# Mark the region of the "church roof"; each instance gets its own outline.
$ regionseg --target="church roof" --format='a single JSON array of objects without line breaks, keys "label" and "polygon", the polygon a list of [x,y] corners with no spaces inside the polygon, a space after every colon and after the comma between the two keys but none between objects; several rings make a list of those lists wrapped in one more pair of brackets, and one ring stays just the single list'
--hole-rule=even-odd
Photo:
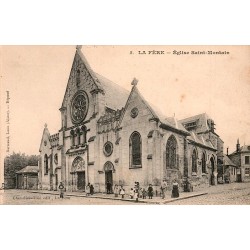
[{"label": "church roof", "polygon": [[207,122],[208,119],[210,119],[208,115],[205,113],[201,113],[203,114],[200,114],[183,119],[180,120],[180,121],[185,127],[185,124],[192,122],[196,122],[197,124],[196,129],[196,133],[203,133],[208,131],[209,129]]},{"label": "church roof", "polygon": [[39,171],[39,167],[37,166],[27,166],[22,169],[16,172],[16,174],[22,174],[26,173],[24,174],[31,173],[38,173]]},{"label": "church roof", "polygon": [[162,120],[162,122],[175,128],[185,132],[188,133],[189,133],[182,124],[181,122],[174,117],[166,117],[166,118]]},{"label": "church roof", "polygon": [[210,140],[203,139],[205,138],[201,135],[197,135],[195,132],[191,131],[190,132],[190,136],[187,137],[188,140],[193,142],[197,143],[206,147],[212,148],[212,149],[216,150],[216,149],[212,144]]},{"label": "church roof", "polygon": [[101,75],[97,73],[94,73],[99,81],[99,83],[100,87],[104,90],[105,96],[105,105],[110,108],[114,110],[120,109],[125,106],[127,100],[129,95],[129,91]]}]

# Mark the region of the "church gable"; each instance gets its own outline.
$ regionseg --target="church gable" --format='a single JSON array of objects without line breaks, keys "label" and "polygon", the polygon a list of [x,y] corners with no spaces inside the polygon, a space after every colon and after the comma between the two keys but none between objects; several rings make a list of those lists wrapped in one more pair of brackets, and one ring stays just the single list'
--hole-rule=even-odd
[{"label": "church gable", "polygon": [[47,127],[47,124],[45,124],[45,128],[44,128],[42,137],[39,149],[39,152],[43,152],[48,151],[51,147],[50,139],[50,135],[49,131]]},{"label": "church gable", "polygon": [[129,97],[125,106],[123,115],[120,122],[120,127],[124,127],[143,122],[147,121],[147,122],[152,118],[157,118],[157,116],[155,113],[146,101],[139,92],[136,86],[133,86]]},{"label": "church gable", "polygon": [[71,70],[69,77],[68,82],[65,93],[64,98],[62,103],[62,107],[67,107],[67,105],[69,101],[75,93],[79,90],[83,90],[88,93],[95,90],[102,90],[102,89],[99,83],[98,85],[98,80],[94,73],[90,67],[80,49],[77,49],[75,55]]}]

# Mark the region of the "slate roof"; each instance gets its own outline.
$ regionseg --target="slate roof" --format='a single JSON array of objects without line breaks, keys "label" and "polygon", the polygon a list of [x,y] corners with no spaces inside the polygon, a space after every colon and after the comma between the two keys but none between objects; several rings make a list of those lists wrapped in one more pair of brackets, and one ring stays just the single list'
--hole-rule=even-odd
[{"label": "slate roof", "polygon": [[166,117],[166,118],[162,120],[162,122],[175,128],[185,132],[188,133],[189,133],[185,128],[180,121],[181,120],[177,120],[175,117]]},{"label": "slate roof", "polygon": [[202,113],[202,114],[197,115],[180,120],[180,121],[184,126],[187,123],[191,122],[195,122],[195,121],[197,122],[196,133],[203,133],[208,131],[209,129],[207,122],[208,118],[209,120],[210,118],[206,113]]},{"label": "slate roof", "polygon": [[37,166],[27,166],[22,169],[16,172],[16,174],[21,174],[34,173],[38,173],[39,171],[39,167]]},{"label": "slate roof", "polygon": [[94,73],[99,81],[99,85],[101,86],[104,91],[105,95],[105,105],[110,108],[114,110],[120,109],[125,106],[127,100],[130,92],[117,84],[108,79],[101,75],[97,73]]},{"label": "slate roof", "polygon": [[[246,152],[250,152],[250,145],[245,145],[240,147],[240,151],[239,152],[241,153]],[[236,150],[232,153],[230,154],[237,154],[238,152]]]},{"label": "slate roof", "polygon": [[232,166],[237,167],[230,159],[226,154],[224,154],[223,161],[224,161],[224,165],[227,166]]},{"label": "slate roof", "polygon": [[188,140],[194,142],[205,146],[211,148],[215,150],[217,150],[213,145],[211,142],[211,141],[204,139],[205,138],[201,135],[198,135],[192,131],[190,132],[190,136],[187,137]]}]

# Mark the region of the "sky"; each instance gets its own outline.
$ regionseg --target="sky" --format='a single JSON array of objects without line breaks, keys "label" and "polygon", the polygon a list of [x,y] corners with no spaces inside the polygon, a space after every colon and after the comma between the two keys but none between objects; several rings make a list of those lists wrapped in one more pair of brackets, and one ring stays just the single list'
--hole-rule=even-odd
[{"label": "sky", "polygon": [[[229,153],[234,151],[237,138],[239,138],[241,145],[250,143],[250,46],[82,46],[82,51],[93,70],[125,88],[130,91],[132,81],[135,76],[139,80],[138,89],[147,100],[162,111],[166,116],[173,116],[180,119],[206,112],[216,123],[216,131],[224,142],[224,153],[229,146]],[[1,82],[1,123],[1,134],[5,135],[9,125],[9,152],[21,152],[27,154],[39,154],[39,150],[44,124],[47,123],[50,134],[57,133],[60,128],[60,108],[64,95],[75,52],[76,46],[0,46],[0,55],[3,59],[0,66],[3,72]],[[191,51],[226,51],[230,54],[220,54],[190,55]],[[6,136],[1,136],[1,151],[6,153],[7,143]],[[174,55],[174,51],[190,52],[188,54]],[[7,108],[9,112],[10,124],[6,124]],[[7,90],[9,94],[9,107],[6,103],[7,95]],[[153,54],[152,50],[164,52],[161,54]]]}]

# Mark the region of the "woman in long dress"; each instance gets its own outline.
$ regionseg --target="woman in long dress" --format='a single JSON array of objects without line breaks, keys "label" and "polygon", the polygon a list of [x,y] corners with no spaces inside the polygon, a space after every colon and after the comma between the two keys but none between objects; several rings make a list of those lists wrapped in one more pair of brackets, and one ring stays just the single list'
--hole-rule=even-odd
[{"label": "woman in long dress", "polygon": [[177,181],[175,180],[174,179],[173,185],[172,194],[172,198],[176,198],[179,197],[179,185]]},{"label": "woman in long dress", "polygon": [[89,196],[90,194],[90,183],[87,184],[89,185],[87,185],[85,190],[86,194],[86,196]]}]

